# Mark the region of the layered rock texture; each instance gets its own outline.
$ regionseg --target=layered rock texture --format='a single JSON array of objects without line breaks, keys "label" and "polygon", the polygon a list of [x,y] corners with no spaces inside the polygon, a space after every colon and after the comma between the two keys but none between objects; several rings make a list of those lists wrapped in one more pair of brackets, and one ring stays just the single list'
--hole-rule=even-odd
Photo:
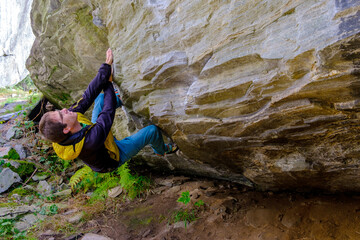
[{"label": "layered rock texture", "polygon": [[74,0],[34,0],[32,8],[32,25],[36,38],[27,66],[36,84],[47,97],[61,106],[67,106],[80,96],[104,59],[106,49],[111,46],[115,55],[115,80],[121,88],[126,111],[129,124],[120,126],[123,122],[118,117],[115,130],[129,133],[148,120],[159,126],[179,145],[181,153],[163,158],[154,156],[148,152],[143,153],[149,164],[154,167],[219,178],[251,184],[261,189],[295,189],[299,190],[316,189],[331,191],[360,191],[360,115],[359,111],[360,103],[360,2],[351,0],[294,1],[290,0],[201,1],[139,0],[128,1]]},{"label": "layered rock texture", "polygon": [[32,32],[30,21],[30,13],[32,2],[32,0],[23,0],[19,1],[0,1],[0,24],[1,28],[0,35],[0,87],[12,85],[24,79],[29,73],[25,66],[25,62],[28,57],[35,38]]}]

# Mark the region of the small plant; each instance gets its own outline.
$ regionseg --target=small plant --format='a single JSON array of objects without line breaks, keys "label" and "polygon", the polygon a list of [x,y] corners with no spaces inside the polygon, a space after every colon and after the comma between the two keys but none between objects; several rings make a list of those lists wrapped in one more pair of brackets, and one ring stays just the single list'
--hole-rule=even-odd
[{"label": "small plant", "polygon": [[182,192],[180,197],[178,198],[177,202],[180,202],[186,205],[191,201],[189,200],[191,200],[189,191],[185,191],[187,192]]},{"label": "small plant", "polygon": [[0,219],[0,237],[3,239],[12,239],[16,240],[25,239],[26,232],[24,231],[21,232],[17,229],[14,226],[16,220],[14,219]]},{"label": "small plant", "polygon": [[58,206],[54,204],[53,205],[46,207],[42,207],[39,212],[39,214],[44,215],[50,216],[54,215],[58,213]]},{"label": "small plant", "polygon": [[44,151],[41,153],[45,156],[40,157],[40,158],[39,162],[47,167],[50,172],[55,173],[60,173],[66,171],[66,169],[70,167],[71,163],[71,161],[66,161],[60,158],[52,151],[48,152]]},{"label": "small plant", "polygon": [[[174,223],[182,221],[184,222],[185,228],[187,227],[187,223],[191,223],[197,219],[196,215],[199,213],[200,209],[204,204],[205,203],[201,200],[195,202],[193,208],[189,209],[185,209],[181,208],[181,209],[173,213],[169,222]],[[182,203],[186,206],[190,203],[191,199],[189,191],[181,192],[181,196],[176,201]]]}]

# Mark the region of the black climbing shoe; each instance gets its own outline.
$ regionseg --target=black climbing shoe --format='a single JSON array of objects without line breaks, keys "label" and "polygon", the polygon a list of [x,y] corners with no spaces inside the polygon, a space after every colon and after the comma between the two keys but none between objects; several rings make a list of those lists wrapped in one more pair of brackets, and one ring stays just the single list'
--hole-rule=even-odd
[{"label": "black climbing shoe", "polygon": [[168,143],[170,144],[166,144],[167,150],[165,153],[166,154],[171,154],[175,153],[179,150],[178,146],[174,143]]}]

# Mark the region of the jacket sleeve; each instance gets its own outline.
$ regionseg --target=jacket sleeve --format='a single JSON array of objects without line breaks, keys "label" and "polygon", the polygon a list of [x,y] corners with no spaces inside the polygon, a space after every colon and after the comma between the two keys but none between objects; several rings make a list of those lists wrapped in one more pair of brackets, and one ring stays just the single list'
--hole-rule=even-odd
[{"label": "jacket sleeve", "polygon": [[106,82],[104,89],[104,105],[102,110],[97,119],[95,124],[89,131],[86,135],[85,141],[84,148],[88,149],[95,150],[101,147],[104,143],[111,129],[113,122],[115,114],[116,108],[116,97],[114,91],[113,86],[110,82]]},{"label": "jacket sleeve", "polygon": [[83,114],[85,113],[92,104],[96,98],[103,89],[108,82],[109,78],[111,74],[111,66],[105,63],[103,64],[102,64],[96,76],[90,83],[84,93],[82,97],[74,104],[69,108],[70,111],[79,112]]}]

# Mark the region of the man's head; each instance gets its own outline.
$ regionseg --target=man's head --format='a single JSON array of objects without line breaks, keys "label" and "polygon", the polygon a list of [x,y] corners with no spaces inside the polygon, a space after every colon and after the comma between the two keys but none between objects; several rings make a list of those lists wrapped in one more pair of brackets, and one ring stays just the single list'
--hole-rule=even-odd
[{"label": "man's head", "polygon": [[69,136],[77,131],[79,123],[77,120],[77,114],[68,110],[69,109],[65,109],[45,113],[41,119],[39,125],[39,129],[42,135],[47,139],[53,142],[59,143],[64,140]]}]

